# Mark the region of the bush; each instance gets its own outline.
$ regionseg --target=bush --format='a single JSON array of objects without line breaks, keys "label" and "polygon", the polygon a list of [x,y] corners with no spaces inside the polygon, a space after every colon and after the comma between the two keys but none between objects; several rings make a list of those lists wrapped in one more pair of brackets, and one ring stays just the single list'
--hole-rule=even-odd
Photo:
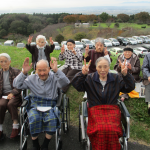
[{"label": "bush", "polygon": [[59,34],[55,37],[55,41],[57,41],[60,45],[61,41],[64,41],[64,36],[60,34]]},{"label": "bush", "polygon": [[79,41],[83,38],[86,38],[87,34],[86,36],[86,33],[82,32],[78,33],[77,33],[74,38],[75,38],[75,40]]},{"label": "bush", "polygon": [[147,23],[148,26],[150,26],[150,23]]},{"label": "bush", "polygon": [[119,23],[118,22],[114,24],[114,28],[115,27],[119,28]]}]

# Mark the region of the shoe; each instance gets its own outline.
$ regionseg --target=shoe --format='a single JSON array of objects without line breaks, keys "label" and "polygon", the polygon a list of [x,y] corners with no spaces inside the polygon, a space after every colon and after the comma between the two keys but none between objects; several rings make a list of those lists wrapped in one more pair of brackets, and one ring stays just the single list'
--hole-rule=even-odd
[{"label": "shoe", "polygon": [[17,137],[20,132],[20,128],[16,129],[12,129],[12,134],[11,132],[10,138],[14,138]]},{"label": "shoe", "polygon": [[1,142],[4,138],[4,136],[3,131],[0,131],[0,140]]}]

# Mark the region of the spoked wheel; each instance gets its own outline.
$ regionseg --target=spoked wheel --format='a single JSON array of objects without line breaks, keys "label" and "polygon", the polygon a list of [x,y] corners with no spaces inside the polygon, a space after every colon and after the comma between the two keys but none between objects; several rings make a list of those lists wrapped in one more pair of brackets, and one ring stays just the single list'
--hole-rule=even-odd
[{"label": "spoked wheel", "polygon": [[81,130],[81,123],[80,119],[81,111],[81,105],[79,105],[79,141],[80,143],[82,139],[81,135],[82,137]]},{"label": "spoked wheel", "polygon": [[56,132],[56,136],[55,134],[56,137],[55,138],[56,150],[62,150],[62,141],[60,135],[61,137],[61,129],[57,129]]},{"label": "spoked wheel", "polygon": [[62,114],[63,118],[62,116],[63,120],[63,129],[64,133],[67,133],[68,129],[69,131],[70,119],[70,111],[69,98],[67,98],[64,94],[63,107],[63,116]]},{"label": "spoked wheel", "polygon": [[22,150],[27,150],[27,141],[26,141],[24,146]]}]

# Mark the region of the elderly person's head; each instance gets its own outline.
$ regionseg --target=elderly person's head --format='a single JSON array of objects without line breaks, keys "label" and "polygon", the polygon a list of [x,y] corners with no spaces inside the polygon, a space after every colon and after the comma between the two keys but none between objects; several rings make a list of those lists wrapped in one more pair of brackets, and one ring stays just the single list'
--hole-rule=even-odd
[{"label": "elderly person's head", "polygon": [[107,75],[109,71],[110,67],[110,63],[108,59],[105,57],[101,57],[97,59],[96,62],[96,69],[99,75],[99,78],[102,80],[107,80]]},{"label": "elderly person's head", "polygon": [[95,39],[95,47],[97,52],[103,52],[104,48],[104,39],[99,37]]},{"label": "elderly person's head", "polygon": [[46,37],[42,35],[38,35],[36,38],[36,44],[41,48],[43,48],[46,44]]},{"label": "elderly person's head", "polygon": [[3,70],[4,71],[10,70],[9,69],[9,65],[10,67],[11,60],[10,56],[6,53],[1,53],[0,56],[0,65]]},{"label": "elderly person's head", "polygon": [[75,41],[71,39],[68,39],[66,43],[67,45],[68,50],[73,50],[75,46]]},{"label": "elderly person's head", "polygon": [[39,60],[36,65],[36,72],[41,80],[45,81],[48,77],[50,69],[49,64],[47,60],[42,60],[44,59],[40,60]]},{"label": "elderly person's head", "polygon": [[133,52],[133,49],[130,47],[126,47],[122,50],[125,51],[123,53],[125,58],[128,59],[132,56]]}]

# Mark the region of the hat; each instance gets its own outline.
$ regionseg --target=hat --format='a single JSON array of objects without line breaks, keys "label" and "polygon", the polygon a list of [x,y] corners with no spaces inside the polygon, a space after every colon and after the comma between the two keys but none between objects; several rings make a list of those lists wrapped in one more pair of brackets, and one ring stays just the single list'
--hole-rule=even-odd
[{"label": "hat", "polygon": [[66,45],[69,41],[70,42],[74,44],[75,44],[75,41],[72,39],[68,39],[66,43]]},{"label": "hat", "polygon": [[133,49],[129,47],[127,47],[122,50],[124,51],[129,51],[133,52]]}]

